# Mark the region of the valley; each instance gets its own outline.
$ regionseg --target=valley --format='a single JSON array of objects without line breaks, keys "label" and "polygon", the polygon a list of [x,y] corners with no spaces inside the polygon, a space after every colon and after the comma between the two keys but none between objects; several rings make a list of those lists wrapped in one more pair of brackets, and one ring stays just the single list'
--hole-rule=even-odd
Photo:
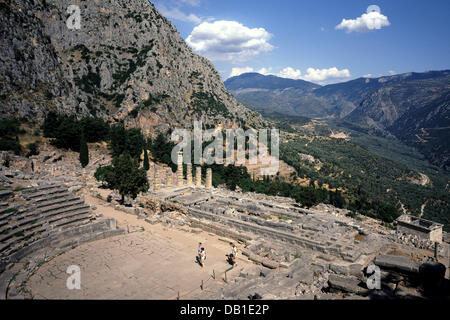
[{"label": "valley", "polygon": [[[267,119],[271,119],[283,132],[280,150],[280,158],[296,169],[297,174],[291,181],[300,178],[308,183],[333,189],[339,188],[347,198],[347,204],[359,211],[365,211],[370,215],[374,215],[369,208],[364,209],[365,201],[373,202],[379,201],[388,203],[400,208],[402,203],[410,214],[418,215],[422,210],[422,206],[426,203],[423,210],[424,217],[443,223],[448,231],[450,220],[448,213],[450,209],[450,199],[448,188],[450,177],[448,172],[429,163],[423,155],[413,148],[396,139],[377,136],[369,134],[366,128],[341,120],[309,120],[303,117],[296,117],[263,113]],[[320,170],[315,164],[304,160],[302,154],[306,154],[321,162]],[[414,182],[423,180],[426,182],[420,183]],[[342,134],[334,137],[337,132]]]},{"label": "valley", "polygon": [[[397,139],[420,152],[432,164],[448,171],[450,148],[449,142],[450,108],[449,104],[450,70],[419,73],[413,72],[376,78],[361,78],[341,83],[319,86],[300,80],[290,80],[293,82],[283,82],[273,76],[266,76],[250,73],[227,79],[225,85],[239,101],[251,108],[266,114],[276,113],[320,119],[327,119],[337,125],[341,124],[345,127],[375,136]],[[260,85],[263,80],[264,86]]]}]

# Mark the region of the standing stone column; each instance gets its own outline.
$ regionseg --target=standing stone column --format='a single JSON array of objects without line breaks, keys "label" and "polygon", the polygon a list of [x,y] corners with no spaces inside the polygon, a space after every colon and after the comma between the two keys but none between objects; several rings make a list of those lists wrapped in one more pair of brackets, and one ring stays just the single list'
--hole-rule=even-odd
[{"label": "standing stone column", "polygon": [[160,173],[158,167],[155,166],[154,177],[154,190],[155,192],[159,192],[160,190]]},{"label": "standing stone column", "polygon": [[178,178],[176,173],[176,171],[174,174],[173,172],[171,176],[172,180],[172,184],[175,188],[177,185]]},{"label": "standing stone column", "polygon": [[172,188],[172,173],[171,168],[167,168],[166,171],[166,186],[168,189]]},{"label": "standing stone column", "polygon": [[165,168],[161,167],[163,168],[160,168],[160,184],[162,189],[166,189],[165,188],[167,184],[166,177],[167,179],[167,173],[165,169]]},{"label": "standing stone column", "polygon": [[183,186],[184,183],[183,178],[183,157],[182,152],[180,152],[178,153],[177,164],[177,176],[178,180],[177,185],[179,186]]},{"label": "standing stone column", "polygon": [[201,167],[197,166],[196,169],[196,175],[195,182],[197,187],[201,187]]},{"label": "standing stone column", "polygon": [[191,185],[192,183],[192,164],[187,164],[187,185]]},{"label": "standing stone column", "polygon": [[152,175],[153,177],[155,168],[155,163],[151,162],[149,166],[149,171],[150,175]]},{"label": "standing stone column", "polygon": [[212,170],[211,168],[207,168],[206,175],[206,180],[205,184],[206,188],[212,188]]},{"label": "standing stone column", "polygon": [[149,180],[149,183],[154,183],[154,175],[155,165],[152,161],[149,166],[149,170],[147,172],[147,176]]}]

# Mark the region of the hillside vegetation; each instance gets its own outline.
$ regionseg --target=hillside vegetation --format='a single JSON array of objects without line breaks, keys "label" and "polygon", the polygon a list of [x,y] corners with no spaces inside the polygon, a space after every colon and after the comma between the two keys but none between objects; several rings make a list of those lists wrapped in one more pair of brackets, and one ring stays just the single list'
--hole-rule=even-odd
[{"label": "hillside vegetation", "polygon": [[[348,208],[374,217],[380,203],[388,203],[396,207],[401,213],[402,208],[415,215],[420,215],[424,204],[423,217],[445,224],[446,230],[450,230],[450,199],[448,187],[450,176],[447,172],[430,164],[421,154],[399,141],[378,137],[374,137],[364,132],[364,128],[357,126],[343,130],[349,138],[330,138],[331,133],[343,129],[325,122],[311,121],[305,124],[304,117],[297,123],[290,117],[278,115],[272,119],[283,131],[280,149],[280,158],[296,169],[297,175],[293,180],[309,181],[310,185],[315,182],[317,187],[325,187],[332,190],[341,189]],[[421,185],[421,174],[427,176],[431,182]],[[305,160],[305,155],[311,155],[316,161],[312,162]]]}]

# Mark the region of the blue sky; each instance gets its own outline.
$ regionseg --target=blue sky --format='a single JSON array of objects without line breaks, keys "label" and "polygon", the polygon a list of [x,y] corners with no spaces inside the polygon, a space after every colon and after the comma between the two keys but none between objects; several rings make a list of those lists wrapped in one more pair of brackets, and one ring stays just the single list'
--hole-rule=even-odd
[{"label": "blue sky", "polygon": [[177,28],[180,34],[196,52],[212,61],[224,79],[245,71],[252,71],[311,81],[322,84],[346,81],[363,76],[375,77],[413,71],[417,72],[450,69],[450,20],[448,16],[450,9],[450,0],[419,1],[407,0],[371,1],[355,0],[330,1],[270,0],[153,0],[156,6]]}]

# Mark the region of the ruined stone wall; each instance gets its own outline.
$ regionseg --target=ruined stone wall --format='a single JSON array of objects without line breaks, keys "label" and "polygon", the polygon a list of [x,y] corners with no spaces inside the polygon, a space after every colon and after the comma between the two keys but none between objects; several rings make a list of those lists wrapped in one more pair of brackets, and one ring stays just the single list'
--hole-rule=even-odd
[{"label": "ruined stone wall", "polygon": [[[407,234],[411,234],[416,236],[421,239],[426,240],[431,240],[431,232],[429,232],[422,228],[414,228],[408,225],[399,222],[397,228],[399,232]],[[441,232],[441,242],[442,240],[442,230]],[[437,238],[437,234],[432,237]]]},{"label": "ruined stone wall", "polygon": [[432,230],[429,235],[430,240],[434,242],[442,243],[443,237],[442,228],[439,228]]}]

